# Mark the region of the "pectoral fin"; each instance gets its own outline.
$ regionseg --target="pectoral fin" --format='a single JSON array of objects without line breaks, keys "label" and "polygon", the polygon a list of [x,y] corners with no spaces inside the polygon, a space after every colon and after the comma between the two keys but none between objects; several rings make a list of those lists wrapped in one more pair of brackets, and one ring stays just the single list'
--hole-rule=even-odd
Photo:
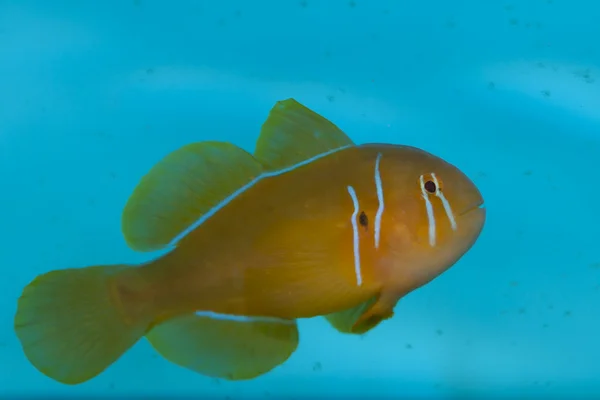
[{"label": "pectoral fin", "polygon": [[380,296],[375,296],[369,300],[353,308],[326,315],[325,317],[330,324],[337,330],[342,333],[357,334],[363,334],[373,329],[386,319],[393,317],[393,306],[383,301]]},{"label": "pectoral fin", "polygon": [[335,329],[342,333],[358,333],[353,330],[354,324],[369,307],[377,301],[377,297],[373,297],[373,298],[355,307],[349,309],[326,315],[325,318]]}]

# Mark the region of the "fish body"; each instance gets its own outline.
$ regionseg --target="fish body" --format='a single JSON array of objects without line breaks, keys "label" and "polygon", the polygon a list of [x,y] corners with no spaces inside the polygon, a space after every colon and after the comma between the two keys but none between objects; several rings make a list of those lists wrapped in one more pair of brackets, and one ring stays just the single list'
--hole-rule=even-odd
[{"label": "fish body", "polygon": [[[277,103],[264,124],[253,155],[227,142],[202,142],[189,145],[163,158],[142,180],[125,207],[122,219],[123,232],[128,245],[137,251],[168,250],[165,255],[139,266],[116,265],[54,271],[37,277],[22,293],[15,319],[15,329],[29,360],[41,371],[56,380],[70,384],[83,382],[103,371],[144,335],[166,359],[202,374],[231,379],[246,379],[261,375],[288,359],[298,344],[296,319],[323,316],[340,332],[364,333],[391,316],[398,300],[448,269],[473,245],[482,230],[485,218],[482,196],[467,176],[446,161],[414,147],[386,144],[355,145],[340,129],[292,99]],[[56,332],[66,331],[79,346],[68,346]]]},{"label": "fish body", "polygon": [[[216,313],[252,316],[269,316],[289,319],[318,316],[353,306],[369,299],[383,284],[376,276],[375,217],[378,206],[374,176],[374,169],[378,150],[385,151],[385,146],[361,147],[352,146],[286,171],[267,174],[223,206],[220,210],[182,238],[170,253],[146,267],[152,278],[156,277],[156,292],[162,293],[160,304],[173,304],[173,313],[206,309]],[[371,221],[361,225],[359,219],[369,213]]]}]

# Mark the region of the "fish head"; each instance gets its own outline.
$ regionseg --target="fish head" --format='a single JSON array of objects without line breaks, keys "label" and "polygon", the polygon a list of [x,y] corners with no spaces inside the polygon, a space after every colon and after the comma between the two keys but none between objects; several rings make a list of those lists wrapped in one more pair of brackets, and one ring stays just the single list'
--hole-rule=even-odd
[{"label": "fish head", "polygon": [[390,174],[392,178],[391,199],[391,233],[388,240],[396,268],[400,269],[404,279],[409,281],[413,288],[423,285],[436,277],[456,263],[474,244],[482,231],[486,216],[483,196],[472,180],[455,166],[432,154],[414,147],[397,146],[393,152]]}]

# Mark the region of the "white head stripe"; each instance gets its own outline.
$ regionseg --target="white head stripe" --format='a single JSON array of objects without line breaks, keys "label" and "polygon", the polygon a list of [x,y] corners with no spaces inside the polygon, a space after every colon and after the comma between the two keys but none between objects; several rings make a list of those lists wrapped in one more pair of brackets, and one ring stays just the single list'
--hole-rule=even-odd
[{"label": "white head stripe", "polygon": [[422,195],[425,202],[427,217],[428,217],[429,239],[429,243],[433,248],[436,244],[436,223],[432,205],[427,192],[425,188],[425,182],[422,174],[420,177],[420,184]]},{"label": "white head stripe", "polygon": [[436,186],[436,191],[435,195],[440,199],[443,205],[446,214],[453,230],[456,231],[457,229],[457,224],[453,213],[450,205],[448,201],[445,197],[443,193],[440,189],[440,186],[435,173],[431,173],[432,178]]},{"label": "white head stripe", "polygon": [[382,180],[380,174],[380,163],[382,155],[380,152],[377,156],[375,166],[375,180],[377,196],[379,205],[375,218],[374,234],[375,236],[375,247],[378,248],[379,247],[381,232],[381,225],[382,215],[384,211],[384,198],[382,186]]}]

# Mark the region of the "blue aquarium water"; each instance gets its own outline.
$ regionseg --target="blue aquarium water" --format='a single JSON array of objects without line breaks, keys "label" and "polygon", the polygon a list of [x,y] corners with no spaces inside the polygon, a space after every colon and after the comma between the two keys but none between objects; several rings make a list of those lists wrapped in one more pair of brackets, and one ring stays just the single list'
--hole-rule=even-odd
[{"label": "blue aquarium water", "polygon": [[[599,202],[600,122],[600,5],[591,0],[405,1],[396,0],[164,1],[52,1],[0,0],[0,191],[1,265],[0,398],[119,397],[132,396],[218,398],[533,398],[600,397],[600,211]],[[397,303],[395,316],[364,336],[338,334],[321,318],[300,321],[301,345],[286,363],[256,380],[232,382],[208,378],[166,362],[143,340],[104,373],[81,385],[67,386],[48,379],[29,364],[13,331],[13,320],[20,291],[37,275],[53,269],[99,264],[144,262],[153,256],[128,250],[121,233],[120,214],[138,180],[166,154],[188,143],[216,138],[252,150],[261,126],[275,101],[292,97],[334,122],[357,143],[384,142],[418,146],[458,166],[478,185],[486,200],[487,222],[479,241],[453,268]]]}]

